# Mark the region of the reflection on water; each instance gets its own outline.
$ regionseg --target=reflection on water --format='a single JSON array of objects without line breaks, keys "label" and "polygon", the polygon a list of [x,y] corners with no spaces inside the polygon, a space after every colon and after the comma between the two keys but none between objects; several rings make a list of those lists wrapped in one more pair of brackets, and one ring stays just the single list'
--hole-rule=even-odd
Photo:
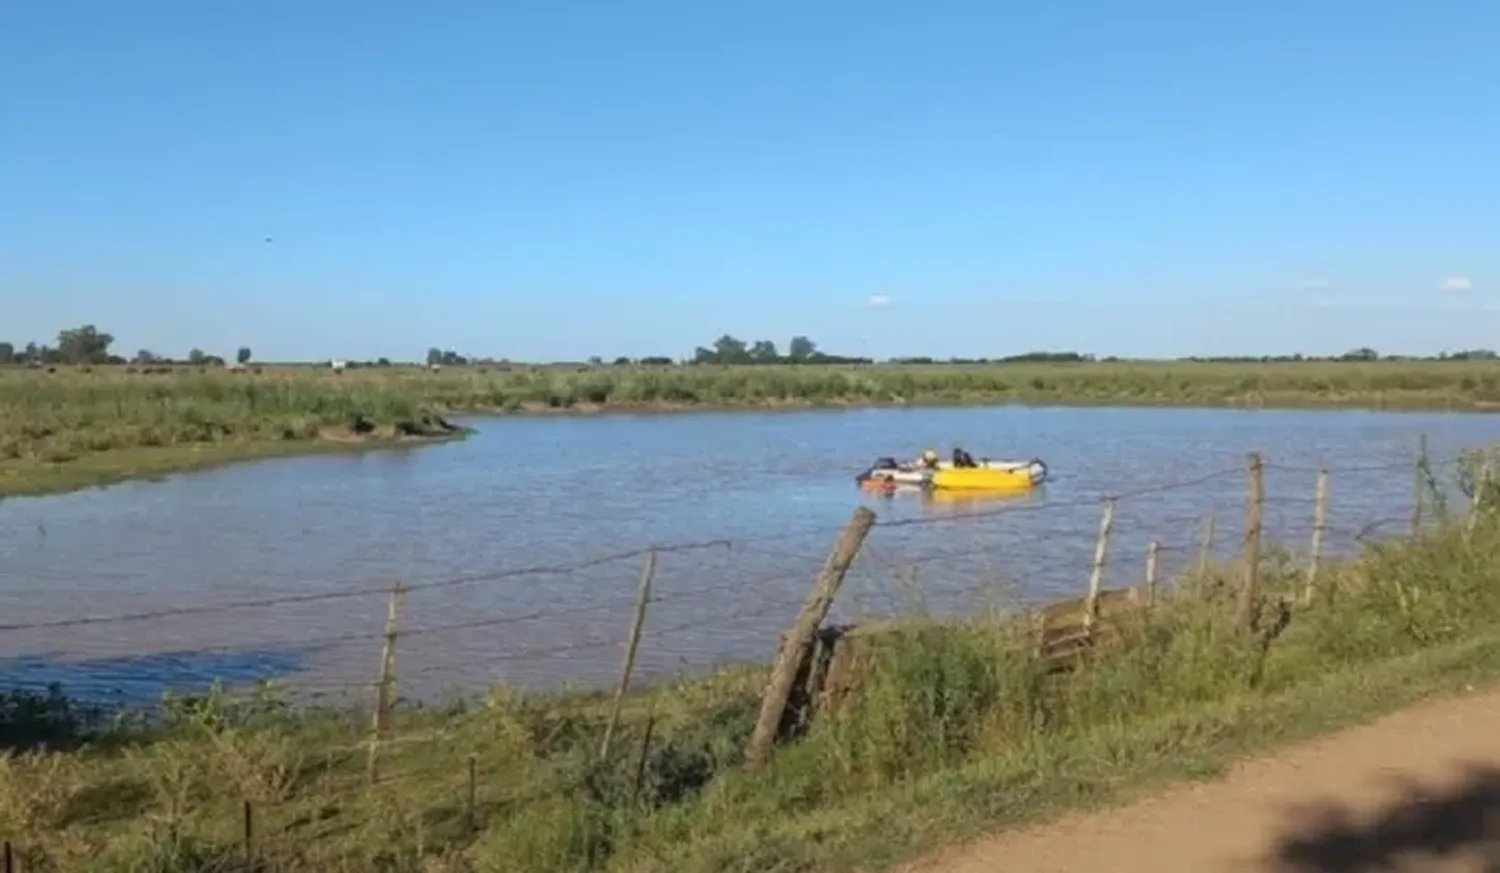
[{"label": "reflection on water", "polygon": [[[1332,476],[1327,544],[1334,551],[1356,548],[1355,534],[1372,522],[1409,516],[1411,450],[1424,432],[1436,458],[1492,439],[1494,417],[1360,412],[1001,407],[473,420],[480,434],[466,441],[411,451],[278,459],[80,493],[0,502],[0,659],[0,680],[25,686],[57,679],[102,693],[143,694],[207,679],[286,675],[318,687],[367,686],[375,679],[390,584],[408,585],[396,658],[403,695],[498,681],[531,684],[607,682],[617,671],[642,556],[605,557],[653,545],[699,543],[661,551],[638,664],[647,676],[693,671],[721,661],[767,658],[854,506],[869,505],[880,517],[835,606],[836,621],[901,607],[910,578],[919,578],[925,608],[966,611],[999,587],[1031,599],[1075,594],[1085,585],[1103,495],[1147,492],[1120,502],[1106,584],[1130,584],[1143,573],[1146,542],[1160,539],[1164,574],[1192,562],[1202,517],[1215,515],[1221,555],[1236,546],[1244,499],[1244,455],[1257,449],[1267,458],[1265,534],[1298,545],[1309,535],[1316,467],[1365,467]],[[1043,457],[1051,471],[1046,487],[1021,495],[861,493],[851,480],[871,459],[955,444],[991,446],[1010,457]],[[143,616],[129,621],[66,622],[124,614]],[[1187,489],[1162,489],[1168,482],[1202,479]]]},{"label": "reflection on water", "polygon": [[1028,491],[1018,492],[990,492],[945,490],[939,489],[920,495],[924,515],[937,517],[985,513],[1006,508],[1043,505],[1046,500],[1046,485]]}]

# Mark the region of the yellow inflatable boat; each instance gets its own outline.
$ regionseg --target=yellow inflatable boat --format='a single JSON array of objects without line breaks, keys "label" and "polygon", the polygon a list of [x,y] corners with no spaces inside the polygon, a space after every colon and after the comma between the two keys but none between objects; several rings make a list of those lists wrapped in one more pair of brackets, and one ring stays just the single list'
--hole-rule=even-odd
[{"label": "yellow inflatable boat", "polygon": [[975,466],[956,467],[949,461],[940,462],[930,478],[930,485],[933,489],[959,491],[1015,492],[1029,490],[1043,483],[1047,476],[1047,467],[1039,458],[1028,461],[979,460]]}]

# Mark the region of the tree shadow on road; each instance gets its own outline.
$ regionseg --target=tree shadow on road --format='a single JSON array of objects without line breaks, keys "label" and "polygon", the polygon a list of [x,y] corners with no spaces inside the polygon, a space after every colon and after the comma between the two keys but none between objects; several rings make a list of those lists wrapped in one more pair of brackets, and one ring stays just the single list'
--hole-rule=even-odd
[{"label": "tree shadow on road", "polygon": [[1372,814],[1358,814],[1339,807],[1315,806],[1292,811],[1299,824],[1279,841],[1268,866],[1280,873],[1393,873],[1399,871],[1432,869],[1435,864],[1464,865],[1440,868],[1500,873],[1500,768],[1488,766],[1469,768],[1463,782],[1452,788],[1435,789],[1409,781],[1401,786],[1401,800]]}]

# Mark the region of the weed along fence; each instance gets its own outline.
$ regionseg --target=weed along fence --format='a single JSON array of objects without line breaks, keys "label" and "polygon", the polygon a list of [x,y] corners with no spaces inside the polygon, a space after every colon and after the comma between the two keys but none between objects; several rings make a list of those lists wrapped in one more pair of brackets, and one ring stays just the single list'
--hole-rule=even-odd
[{"label": "weed along fence", "polygon": [[[861,506],[844,525],[811,531],[797,542],[724,540],[668,544],[569,562],[453,578],[259,596],[206,604],[0,622],[0,644],[13,654],[40,640],[69,640],[70,658],[13,658],[0,741],[20,752],[0,760],[0,829],[10,870],[80,869],[82,859],[192,853],[200,870],[470,869],[599,870],[615,855],[643,851],[673,870],[671,829],[712,783],[725,783],[722,805],[794,764],[858,795],[923,768],[1228,694],[1278,689],[1393,640],[1460,596],[1387,585],[1385,574],[1438,563],[1453,554],[1500,556],[1488,453],[1435,462],[1421,452],[1402,465],[1293,468],[1250,453],[1242,465],[1137,491],[888,520]],[[475,592],[553,585],[581,574],[597,582],[595,599],[506,612]],[[1403,500],[1341,518],[1339,493],[1397,480]],[[359,612],[370,628],[289,641],[276,635],[316,617]],[[222,615],[253,642],[188,649],[183,640]],[[78,804],[104,790],[123,792],[111,816],[83,815]],[[463,693],[446,699],[426,689],[458,663]],[[156,648],[122,653],[122,638],[144,626]],[[198,690],[144,705],[173,676]],[[766,555],[783,561],[758,573],[736,573],[733,567]],[[99,717],[119,704],[155,726]],[[547,675],[591,677],[572,686],[522,680]],[[1045,519],[1062,516],[1074,534],[1065,543]],[[1461,575],[1432,572],[1435,587]]]}]

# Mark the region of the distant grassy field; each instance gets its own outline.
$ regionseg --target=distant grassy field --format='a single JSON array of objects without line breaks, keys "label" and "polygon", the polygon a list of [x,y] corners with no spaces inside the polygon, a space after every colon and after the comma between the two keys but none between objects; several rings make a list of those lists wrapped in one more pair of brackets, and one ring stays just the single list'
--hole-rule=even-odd
[{"label": "distant grassy field", "polygon": [[[947,841],[1137,794],[1169,780],[1210,776],[1241,754],[1362,720],[1428,695],[1500,678],[1500,524],[1491,485],[1472,529],[1458,522],[1408,541],[1373,547],[1355,561],[1327,564],[1319,599],[1283,614],[1273,606],[1302,589],[1304,562],[1266,553],[1264,620],[1253,631],[1233,619],[1238,574],[1222,567],[1163,589],[1148,619],[1120,623],[1118,641],[1072,673],[1050,673],[1018,623],[1001,616],[889,635],[847,709],[815,714],[807,734],[780,748],[758,772],[741,761],[767,671],[747,668],[662,685],[631,695],[611,755],[598,753],[608,702],[599,694],[521,695],[502,688],[466,706],[402,709],[375,788],[365,787],[366,716],[283,708],[271,698],[177,701],[154,729],[95,727],[67,700],[0,694],[0,746],[57,748],[0,758],[0,833],[15,841],[26,870],[187,873],[390,871],[396,873],[667,871],[682,873],[872,869]],[[247,801],[255,835],[245,843]]]},{"label": "distant grassy field", "polygon": [[1492,410],[1500,407],[1500,362],[1433,361],[1236,364],[1119,362],[1052,364],[681,367],[598,366],[586,367],[450,368],[435,372],[421,367],[362,368],[336,373],[325,367],[269,366],[239,373],[217,368],[178,367],[148,373],[127,367],[0,369],[0,494],[48,490],[259,455],[364,445],[394,439],[398,424],[421,433],[436,414],[458,412],[576,412],[610,410],[761,409],[848,405],[1028,403],[1205,406],[1354,406],[1375,408]]}]

